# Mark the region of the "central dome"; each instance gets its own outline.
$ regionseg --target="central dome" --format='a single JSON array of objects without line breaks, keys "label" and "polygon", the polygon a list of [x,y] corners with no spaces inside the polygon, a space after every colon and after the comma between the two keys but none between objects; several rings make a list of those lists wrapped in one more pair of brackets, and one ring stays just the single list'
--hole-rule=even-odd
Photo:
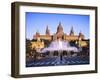
[{"label": "central dome", "polygon": [[57,28],[56,37],[58,38],[62,38],[63,34],[64,34],[63,29],[61,22],[59,22],[59,24]]},{"label": "central dome", "polygon": [[63,32],[63,28],[61,24],[61,22],[59,22],[59,24],[57,28],[57,33],[62,32]]}]

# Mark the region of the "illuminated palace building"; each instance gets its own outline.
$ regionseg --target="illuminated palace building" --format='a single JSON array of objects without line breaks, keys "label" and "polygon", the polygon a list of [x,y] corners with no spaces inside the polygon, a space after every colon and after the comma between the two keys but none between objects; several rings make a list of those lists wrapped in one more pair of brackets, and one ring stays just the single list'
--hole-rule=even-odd
[{"label": "illuminated palace building", "polygon": [[87,43],[84,38],[84,33],[83,35],[81,31],[77,36],[74,32],[74,30],[72,26],[69,34],[68,36],[67,34],[63,32],[63,27],[61,23],[62,22],[60,22],[57,27],[57,30],[55,34],[50,34],[50,31],[48,26],[47,25],[45,33],[46,34],[42,35],[38,32],[37,31],[35,35],[33,35],[33,39],[31,43],[32,43],[32,48],[38,49],[41,48],[39,49],[46,47],[46,43],[44,41],[52,42],[53,41],[60,39],[61,40],[70,42],[73,41],[77,44],[78,42],[78,45],[82,47],[83,46],[87,46]]}]

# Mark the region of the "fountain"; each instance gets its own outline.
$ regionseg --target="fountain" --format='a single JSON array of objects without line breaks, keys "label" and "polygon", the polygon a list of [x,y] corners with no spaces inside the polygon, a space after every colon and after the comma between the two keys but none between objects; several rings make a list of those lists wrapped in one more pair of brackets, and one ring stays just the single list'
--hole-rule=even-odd
[{"label": "fountain", "polygon": [[68,41],[64,41],[59,39],[58,40],[52,41],[50,45],[42,50],[42,52],[53,51],[69,51],[78,52],[79,50],[75,47],[70,46],[69,42]]},{"label": "fountain", "polygon": [[48,50],[51,54],[55,51],[58,51],[58,57],[56,58],[56,62],[58,62],[54,65],[59,65],[64,63],[65,60],[63,60],[63,54],[62,56],[63,51],[69,52],[73,51],[71,52],[79,52],[79,50],[75,47],[70,46],[69,42],[68,41],[64,41],[60,39],[57,40],[53,41],[52,41],[50,45],[42,50],[42,53],[46,53]]}]

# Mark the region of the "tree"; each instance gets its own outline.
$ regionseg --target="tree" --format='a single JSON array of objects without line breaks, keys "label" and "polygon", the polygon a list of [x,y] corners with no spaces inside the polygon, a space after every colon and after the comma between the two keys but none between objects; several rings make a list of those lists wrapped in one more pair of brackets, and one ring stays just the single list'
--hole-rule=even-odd
[{"label": "tree", "polygon": [[26,53],[30,53],[32,50],[31,45],[32,47],[31,41],[28,39],[26,39]]}]

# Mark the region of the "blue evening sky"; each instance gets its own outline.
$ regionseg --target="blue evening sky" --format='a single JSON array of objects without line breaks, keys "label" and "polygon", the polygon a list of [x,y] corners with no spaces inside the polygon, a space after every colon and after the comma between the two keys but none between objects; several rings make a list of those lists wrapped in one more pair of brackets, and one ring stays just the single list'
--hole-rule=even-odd
[{"label": "blue evening sky", "polygon": [[36,32],[37,31],[41,34],[45,34],[45,31],[48,24],[49,30],[50,28],[50,33],[52,34],[56,33],[57,27],[59,24],[60,21],[63,27],[64,33],[69,34],[70,32],[71,27],[73,26],[74,32],[75,34],[79,34],[80,31],[84,34],[85,38],[89,38],[89,28],[90,24],[89,26],[90,16],[88,15],[84,15],[68,14],[55,14],[51,13],[53,14],[49,13],[38,13],[30,12],[26,12],[26,17],[25,15],[26,19],[26,38],[31,39],[33,38],[33,36]]}]

